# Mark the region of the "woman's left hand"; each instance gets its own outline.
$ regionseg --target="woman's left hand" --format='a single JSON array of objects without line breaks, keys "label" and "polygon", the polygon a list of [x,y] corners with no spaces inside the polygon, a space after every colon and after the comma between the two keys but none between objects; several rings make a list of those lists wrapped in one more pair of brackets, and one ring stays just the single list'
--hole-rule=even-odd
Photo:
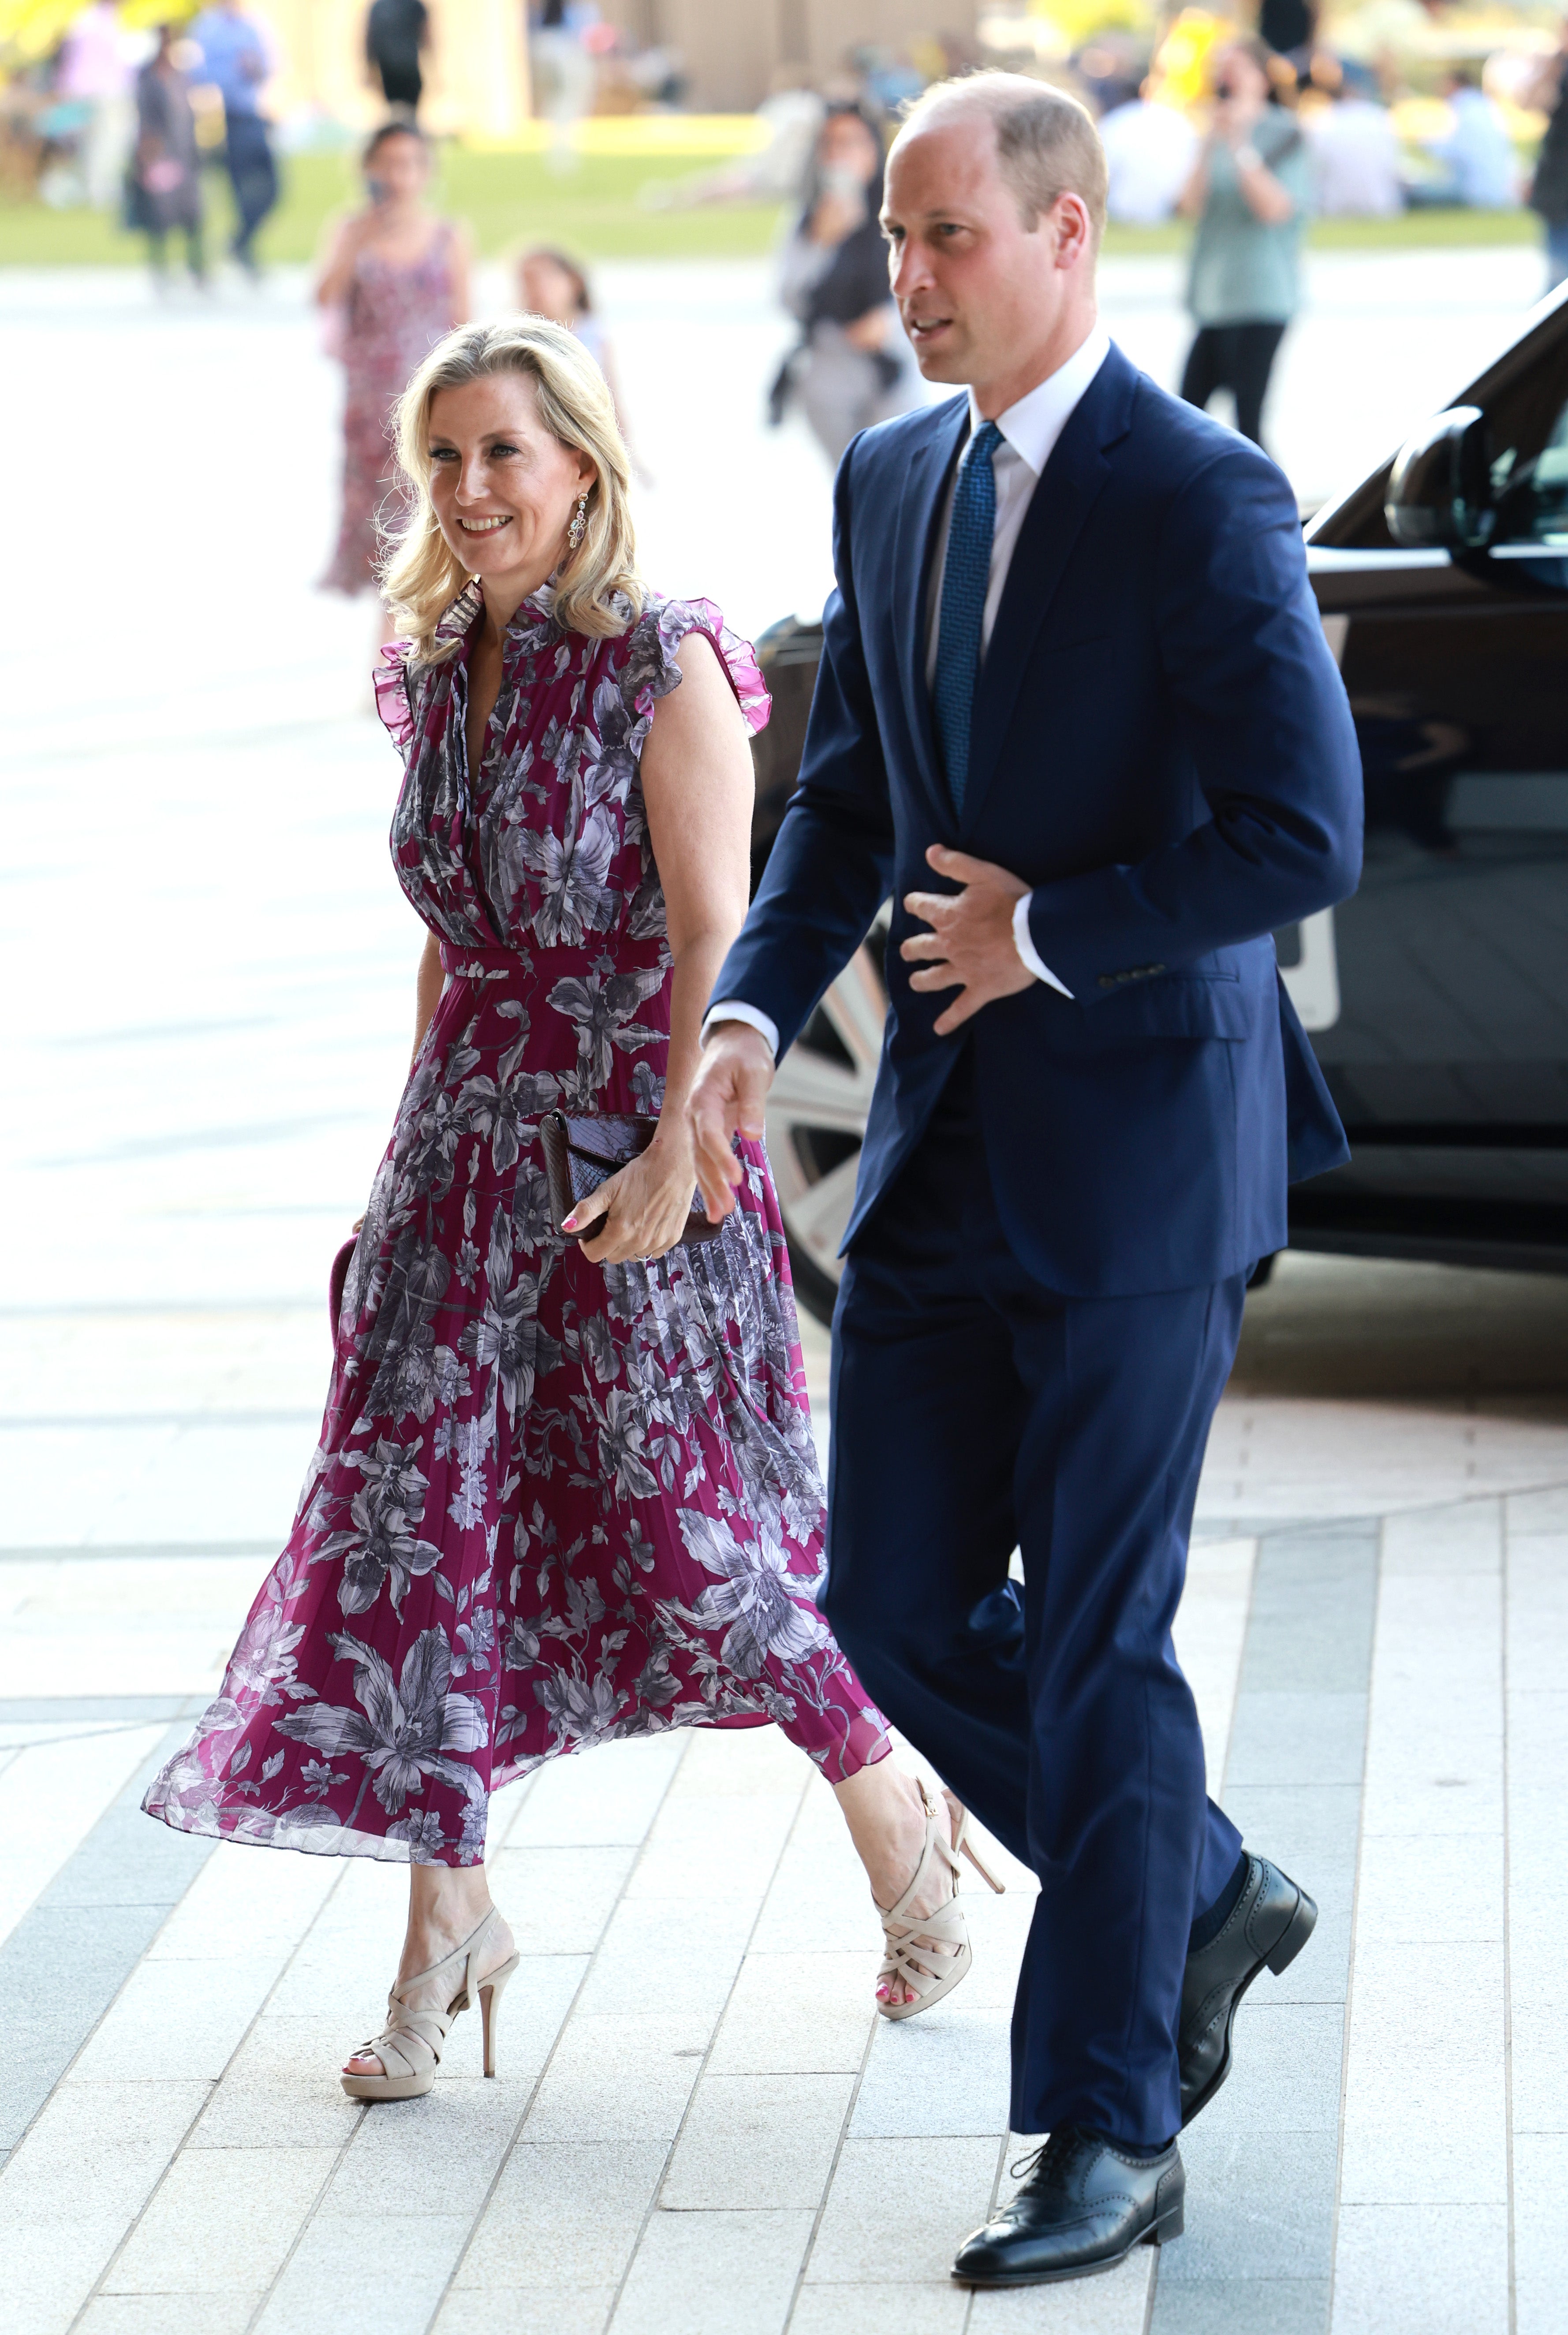
[{"label": "woman's left hand", "polygon": [[598,1264],[656,1260],[679,1242],[692,1209],[696,1186],[694,1153],[683,1129],[667,1135],[663,1127],[646,1150],[576,1206],[560,1228],[569,1235],[580,1235],[597,1223],[603,1227],[592,1239],[582,1241],[583,1255]]}]

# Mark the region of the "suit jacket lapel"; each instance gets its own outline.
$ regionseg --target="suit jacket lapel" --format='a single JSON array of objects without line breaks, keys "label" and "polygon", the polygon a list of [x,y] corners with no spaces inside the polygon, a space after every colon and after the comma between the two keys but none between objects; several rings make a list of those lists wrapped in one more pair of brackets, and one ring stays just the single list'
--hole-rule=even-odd
[{"label": "suit jacket lapel", "polygon": [[951,820],[952,809],[935,738],[932,703],[925,679],[927,593],[937,525],[952,469],[967,433],[967,399],[959,398],[937,410],[934,429],[910,457],[906,487],[900,499],[895,542],[893,605],[897,650],[909,723],[922,775],[946,819]]},{"label": "suit jacket lapel", "polygon": [[995,771],[1027,662],[1081,528],[1111,471],[1104,450],[1125,433],[1137,373],[1115,345],[1066,424],[1031,497],[1013,552],[995,624],[976,684],[963,828],[972,828]]}]

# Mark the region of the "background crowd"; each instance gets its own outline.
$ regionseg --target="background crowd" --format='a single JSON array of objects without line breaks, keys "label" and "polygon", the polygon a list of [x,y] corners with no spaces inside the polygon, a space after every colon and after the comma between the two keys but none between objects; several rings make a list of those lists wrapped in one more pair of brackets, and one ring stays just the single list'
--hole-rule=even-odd
[{"label": "background crowd", "polygon": [[[1235,13],[1133,0],[1019,0],[967,15],[968,29],[771,64],[751,122],[705,164],[633,189],[647,232],[678,237],[729,213],[769,222],[789,335],[767,395],[773,420],[798,412],[832,461],[857,431],[924,394],[887,296],[878,224],[883,154],[899,108],[935,76],[982,61],[1023,69],[1079,93],[1098,118],[1109,161],[1111,238],[1191,237],[1186,302],[1193,331],[1180,387],[1196,403],[1226,393],[1238,427],[1260,441],[1271,368],[1302,297],[1301,248],[1312,220],[1397,235],[1444,220],[1539,218],[1551,286],[1568,274],[1568,21],[1543,3],[1481,15],[1459,0],[1235,0]],[[518,195],[477,235],[450,217],[452,165],[474,150],[440,98],[455,34],[437,0],[374,0],[356,12],[357,121],[303,99],[298,49],[314,38],[309,20],[242,0],[173,9],[172,0],[0,0],[0,158],[9,218],[96,209],[142,239],[157,283],[169,289],[171,242],[197,287],[210,289],[222,255],[256,279],[288,174],[315,171],[324,147],[358,154],[364,198],[346,217],[316,218],[326,344],[347,366],[347,486],[343,538],[326,580],[345,590],[369,582],[373,510],[383,488],[380,418],[430,341],[469,311],[469,261],[499,244],[516,298],[566,320],[607,361],[584,256],[548,209]],[[633,34],[661,14],[583,0],[519,0],[512,38],[530,116],[513,139],[558,186],[594,177],[587,128],[703,111],[710,60]]]}]

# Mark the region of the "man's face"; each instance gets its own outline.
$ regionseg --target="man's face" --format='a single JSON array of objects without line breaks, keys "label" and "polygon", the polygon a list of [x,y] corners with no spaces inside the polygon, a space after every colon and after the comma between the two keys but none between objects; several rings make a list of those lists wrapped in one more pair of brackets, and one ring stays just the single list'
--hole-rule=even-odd
[{"label": "man's face", "polygon": [[934,382],[982,384],[1011,372],[1025,351],[1049,338],[1072,278],[1060,263],[1064,206],[1081,208],[1076,197],[1064,197],[1029,228],[1022,224],[1018,199],[999,173],[993,124],[982,113],[939,121],[896,140],[889,160],[882,221],[889,238],[891,286],[923,376]]}]

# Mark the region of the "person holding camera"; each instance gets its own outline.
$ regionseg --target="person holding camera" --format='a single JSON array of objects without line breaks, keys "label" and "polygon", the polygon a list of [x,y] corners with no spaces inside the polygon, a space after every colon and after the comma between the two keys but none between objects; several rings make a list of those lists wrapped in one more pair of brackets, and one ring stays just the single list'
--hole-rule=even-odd
[{"label": "person holding camera", "polygon": [[1232,392],[1240,432],[1261,446],[1263,410],[1276,354],[1300,299],[1299,258],[1302,226],[1310,203],[1310,160],[1298,124],[1282,101],[1266,51],[1258,43],[1237,41],[1216,48],[1209,61],[1213,106],[1209,131],[1177,208],[1196,222],[1186,300],[1198,328],[1186,361],[1179,393],[1187,402],[1205,409],[1217,389]]}]

